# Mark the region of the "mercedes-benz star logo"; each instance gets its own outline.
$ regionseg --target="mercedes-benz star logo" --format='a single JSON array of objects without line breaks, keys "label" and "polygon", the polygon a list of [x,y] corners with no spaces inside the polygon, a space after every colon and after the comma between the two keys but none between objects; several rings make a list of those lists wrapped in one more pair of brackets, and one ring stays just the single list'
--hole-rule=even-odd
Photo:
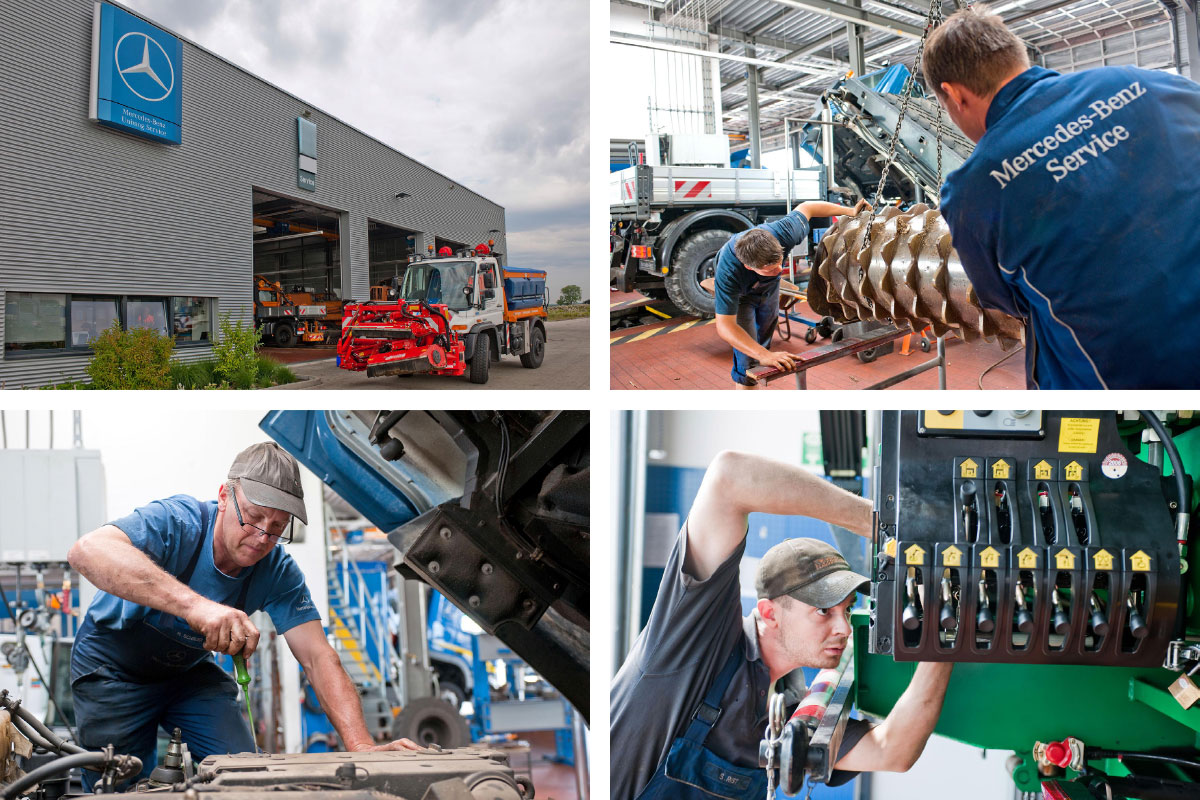
[{"label": "mercedes-benz star logo", "polygon": [[[123,35],[118,41],[114,49],[114,60],[122,80],[130,91],[147,102],[159,102],[170,96],[173,90],[175,77],[171,60],[162,45],[143,32],[130,32]],[[121,62],[122,44],[131,37],[142,39],[144,44],[140,63],[123,68]],[[126,76],[144,74],[162,89],[162,94],[157,96],[149,96],[138,91]],[[151,43],[161,52],[167,67],[169,80],[165,83],[151,64]],[[125,48],[126,53],[136,53],[136,45],[132,42],[130,47]],[[150,84],[143,80],[134,82],[141,84],[144,90],[149,91]],[[131,55],[127,61],[136,56]]]}]

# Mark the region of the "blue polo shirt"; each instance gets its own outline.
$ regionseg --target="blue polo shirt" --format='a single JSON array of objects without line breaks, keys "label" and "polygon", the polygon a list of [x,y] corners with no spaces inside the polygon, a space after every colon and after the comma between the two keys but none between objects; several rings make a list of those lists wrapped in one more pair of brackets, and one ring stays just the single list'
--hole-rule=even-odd
[{"label": "blue polo shirt", "polygon": [[[212,544],[218,501],[203,501],[181,494],[148,504],[111,523],[129,537],[131,543],[172,576],[180,577],[199,546],[199,556],[187,585],[198,594],[231,607],[245,594],[243,610],[248,614],[266,610],[279,634],[302,623],[320,619],[307,587],[302,572],[282,546],[277,545],[262,560],[230,577],[214,564]],[[182,619],[98,590],[86,613],[87,623],[97,631],[146,631],[146,636],[81,637],[73,652],[73,673],[77,676],[108,662],[127,667],[131,673],[143,662],[149,665],[151,652],[157,645],[144,646],[145,642],[171,641],[186,651],[202,656],[203,638]],[[132,652],[113,652],[111,648],[123,646]]]},{"label": "blue polo shirt", "polygon": [[[736,315],[741,298],[760,299],[770,294],[779,283],[781,275],[766,278],[746,268],[733,252],[737,240],[747,232],[743,231],[733,236],[718,252],[715,279],[715,313],[721,315]],[[797,210],[779,219],[755,227],[767,230],[778,239],[786,256],[790,250],[805,240],[810,230],[809,220]]]},{"label": "blue polo shirt", "polygon": [[986,132],[965,164],[947,176],[940,201],[956,249],[982,303],[1026,320],[1028,388],[1059,389],[1145,388],[1195,388],[1200,385],[1200,339],[1189,332],[1200,302],[1200,173],[1200,85],[1182,77],[1130,67],[1105,67],[1064,75],[1035,66],[1010,81],[995,96],[986,115]]}]

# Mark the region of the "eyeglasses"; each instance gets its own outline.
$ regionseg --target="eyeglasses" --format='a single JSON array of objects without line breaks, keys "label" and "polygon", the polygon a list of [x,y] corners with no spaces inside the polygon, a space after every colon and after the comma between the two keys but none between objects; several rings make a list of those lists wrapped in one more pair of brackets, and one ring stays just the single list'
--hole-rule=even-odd
[{"label": "eyeglasses", "polygon": [[239,507],[236,496],[236,489],[231,492],[235,514],[239,524],[243,529],[248,528],[252,528],[257,534],[266,538],[273,545],[280,542],[289,543],[292,541],[292,532],[295,518],[289,515],[289,521],[285,532],[281,534],[273,534],[253,524],[244,522]]}]

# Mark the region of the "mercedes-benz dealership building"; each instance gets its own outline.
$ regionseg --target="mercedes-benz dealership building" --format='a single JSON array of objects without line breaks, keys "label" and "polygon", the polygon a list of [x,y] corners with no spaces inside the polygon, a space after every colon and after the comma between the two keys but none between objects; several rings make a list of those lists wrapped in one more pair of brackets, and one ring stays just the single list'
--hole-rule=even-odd
[{"label": "mercedes-benz dealership building", "polygon": [[[251,325],[256,275],[285,287],[350,300],[368,300],[370,286],[401,274],[410,254],[447,245],[456,249],[493,239],[506,252],[504,208],[283,90],[116,3],[81,0],[5,0],[0,6],[0,194],[4,234],[0,248],[0,388],[31,386],[84,378],[92,340],[116,319],[124,327],[152,327],[175,338],[177,359],[207,359],[222,314]],[[412,136],[436,135],[436,120],[412,120]]]}]

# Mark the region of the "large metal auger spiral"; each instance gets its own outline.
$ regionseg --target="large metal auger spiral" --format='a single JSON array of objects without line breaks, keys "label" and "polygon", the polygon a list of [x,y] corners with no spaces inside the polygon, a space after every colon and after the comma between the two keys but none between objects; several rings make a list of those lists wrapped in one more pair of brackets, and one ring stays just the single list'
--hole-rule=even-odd
[{"label": "large metal auger spiral", "polygon": [[844,217],[821,239],[807,293],[809,306],[819,315],[834,317],[837,321],[876,320],[910,324],[917,331],[929,326],[939,338],[954,329],[967,341],[998,338],[1003,351],[1024,343],[1024,327],[1021,320],[998,311],[983,309],[952,245],[950,231],[939,211],[920,203],[903,212],[893,206],[879,211],[873,224],[867,251],[861,246],[871,212],[864,210],[855,217]]}]

